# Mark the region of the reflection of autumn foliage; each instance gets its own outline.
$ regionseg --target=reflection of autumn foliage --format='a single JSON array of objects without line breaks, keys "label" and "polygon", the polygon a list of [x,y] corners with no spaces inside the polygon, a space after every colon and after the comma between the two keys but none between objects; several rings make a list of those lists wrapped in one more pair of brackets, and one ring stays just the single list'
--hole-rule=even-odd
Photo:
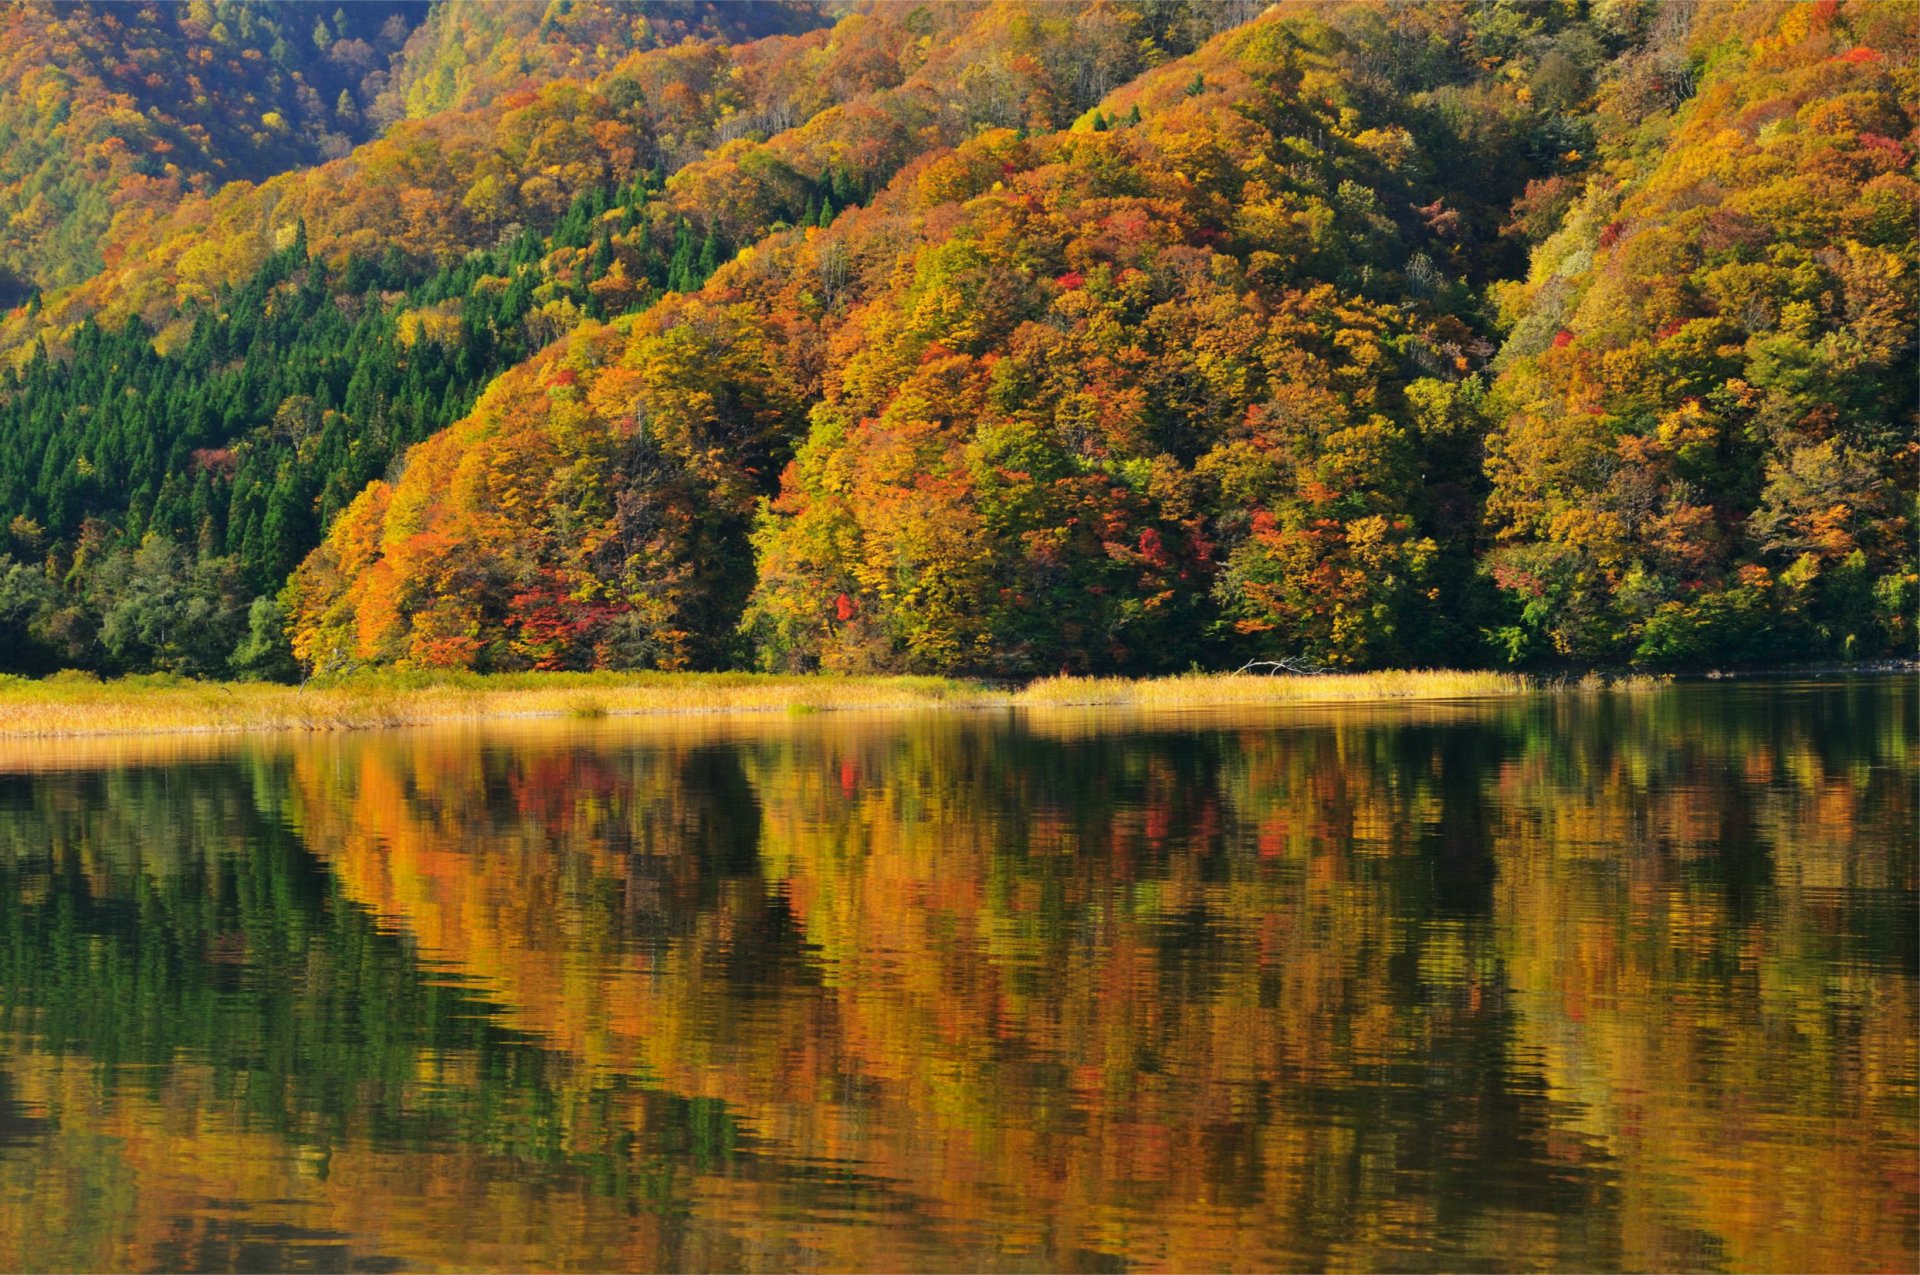
[{"label": "reflection of autumn foliage", "polygon": [[[786,730],[748,740],[590,751],[569,744],[498,752],[445,744],[324,750],[300,761],[300,825],[352,892],[501,998],[508,1019],[607,1074],[641,1072],[682,1093],[724,1098],[756,1139],[859,1161],[912,1187],[945,1228],[1031,1234],[1044,1252],[1125,1247],[1173,1267],[1349,1263],[1418,1237],[1469,1253],[1490,1227],[1544,1260],[1594,1261],[1587,1239],[1551,1219],[1594,1210],[1617,1224],[1623,1265],[1676,1265],[1710,1242],[1741,1266],[1899,1265],[1909,1255],[1914,983],[1889,946],[1913,883],[1912,796],[1892,778],[1910,749],[1911,712],[1869,692],[1826,700],[1852,724],[1851,754],[1821,758],[1786,711],[1726,714],[1680,695],[1491,708],[1420,723],[1335,711],[1288,728],[1088,738],[954,721]],[[1517,1156],[1537,1159],[1541,1180],[1464,1218],[1454,1193]],[[836,1235],[845,1262],[888,1264],[854,1235]]]},{"label": "reflection of autumn foliage", "polygon": [[[1659,703],[1627,724],[1635,737],[1673,741],[1660,749],[1607,748],[1572,729],[1573,759],[1541,749],[1501,767],[1498,840],[1559,846],[1557,853],[1503,859],[1494,912],[1515,956],[1508,966],[1529,1035],[1541,1048],[1549,1093],[1584,1110],[1575,1126],[1615,1148],[1628,1207],[1651,1231],[1682,1244],[1713,1236],[1730,1266],[1748,1269],[1894,1269],[1911,1263],[1916,1187],[1913,1132],[1916,998],[1910,957],[1916,871],[1912,785],[1914,717],[1904,689],[1857,723],[1859,755],[1878,759],[1871,771],[1837,758],[1813,765],[1801,745],[1802,714],[1822,719],[1838,694],[1743,714],[1696,742],[1673,707]],[[1569,803],[1553,772],[1577,774],[1595,797]],[[1906,955],[1882,944],[1899,933]]]},{"label": "reflection of autumn foliage", "polygon": [[1186,722],[1093,713],[661,723],[307,739],[194,762],[16,776],[0,822],[0,1006],[17,1041],[0,1081],[0,1132],[57,1119],[58,1135],[0,1149],[0,1192],[45,1200],[47,1172],[95,1192],[91,1211],[0,1211],[0,1265],[163,1266],[183,1242],[220,1252],[348,1251],[443,1266],[1066,1267],[1099,1254],[1168,1269],[1532,1264],[1574,1266],[1907,1269],[1914,1259],[1915,895],[1914,700],[1902,683],[1721,687],[1464,704],[1226,712]]}]

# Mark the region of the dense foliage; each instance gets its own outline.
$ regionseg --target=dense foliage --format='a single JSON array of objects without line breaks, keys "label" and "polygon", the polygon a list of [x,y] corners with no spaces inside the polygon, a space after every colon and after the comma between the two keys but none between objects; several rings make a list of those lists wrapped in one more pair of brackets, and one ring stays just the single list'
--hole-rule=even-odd
[{"label": "dense foliage", "polygon": [[574,0],[552,5],[488,3],[480,0],[388,0],[193,0],[189,3],[104,4],[69,0],[15,0],[0,11],[0,304],[34,290],[83,283],[106,266],[127,266],[129,247],[236,179],[251,182],[345,156],[397,119],[452,105],[473,107],[568,76],[606,69],[632,51],[673,46],[690,37],[735,42],[822,25],[811,4],[735,4],[698,0]]},{"label": "dense foliage", "polygon": [[190,193],[204,193],[233,178],[257,178],[343,153],[370,135],[368,112],[386,86],[393,59],[427,9],[420,0],[337,4],[306,0],[194,0],[190,3],[96,4],[27,0],[0,11],[0,300],[8,304],[34,288],[79,282],[101,269],[101,247],[112,229],[158,214]]},{"label": "dense foliage", "polygon": [[1916,219],[1914,9],[1894,4],[1788,6],[1764,24],[1729,14],[1704,45],[1698,92],[1678,119],[1639,130],[1650,150],[1597,177],[1502,301],[1514,322],[1490,408],[1488,520],[1500,542],[1486,565],[1521,612],[1497,637],[1509,653],[1657,663],[1772,659],[1785,652],[1845,657],[1913,648],[1916,576],[1913,513],[1920,449],[1915,433]]},{"label": "dense foliage", "polygon": [[[0,399],[0,513],[13,520],[0,578],[7,665],[284,672],[337,671],[365,663],[484,668],[732,666],[1026,674],[1063,669],[1147,671],[1289,652],[1334,664],[1624,662],[1663,665],[1876,655],[1911,647],[1920,580],[1914,564],[1915,12],[1910,3],[1662,5],[1282,6],[1206,42],[1233,6],[877,6],[810,33],[650,50],[609,37],[610,10],[511,35],[438,15],[408,47],[451,61],[403,89],[411,119],[335,163],[228,190],[129,233],[116,269],[6,318],[19,371]],[[130,596],[218,615],[180,654],[173,621],[114,622]],[[527,42],[528,85],[502,87],[499,42]]]},{"label": "dense foliage", "polygon": [[[201,310],[181,349],[162,357],[136,320],[115,334],[84,325],[70,365],[39,358],[16,377],[0,411],[4,507],[17,510],[10,528],[12,552],[31,560],[53,545],[42,573],[1,558],[0,605],[23,627],[14,660],[25,667],[54,667],[92,659],[111,668],[151,668],[208,675],[225,669],[251,598],[260,598],[262,624],[279,615],[268,599],[338,511],[409,446],[463,416],[486,379],[536,350],[552,331],[539,297],[591,314],[605,303],[592,286],[609,273],[611,261],[589,251],[588,226],[610,208],[615,224],[644,218],[650,191],[643,180],[613,193],[598,188],[575,203],[550,240],[558,252],[585,256],[584,268],[557,279],[548,274],[541,237],[528,231],[502,252],[477,254],[403,291],[390,290],[410,278],[404,261],[354,259],[338,274],[307,255],[303,235],[271,258],[246,287]],[[628,287],[644,297],[667,285],[694,288],[712,271],[717,248],[710,238],[698,248],[684,220],[670,241],[625,255],[635,263]],[[170,641],[125,641],[119,615],[131,606],[143,609],[137,629],[192,633],[191,649]],[[190,558],[189,576],[222,583],[214,596],[164,588]],[[183,607],[191,595],[202,623],[143,613],[164,597]],[[128,573],[155,588],[128,593]],[[234,672],[258,671],[234,654]]]}]

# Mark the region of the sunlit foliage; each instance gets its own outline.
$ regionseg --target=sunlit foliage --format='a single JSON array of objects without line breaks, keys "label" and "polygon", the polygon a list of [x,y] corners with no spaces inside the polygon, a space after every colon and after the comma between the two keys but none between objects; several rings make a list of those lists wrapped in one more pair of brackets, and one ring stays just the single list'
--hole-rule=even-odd
[{"label": "sunlit foliage", "polygon": [[[982,674],[1167,671],[1285,653],[1335,666],[1625,664],[1676,668],[1910,651],[1920,604],[1914,525],[1915,7],[1894,3],[1283,5],[1277,7],[1013,3],[871,8],[810,31],[673,45],[620,9],[576,5],[552,23],[449,9],[423,27],[381,109],[408,116],[335,162],[229,187],[114,232],[110,270],[8,312],[0,332],[17,368],[0,401],[0,512],[8,521],[5,604],[30,632],[5,667],[143,666],[102,646],[82,560],[163,536],[198,562],[236,562],[252,652],[284,670],[279,621],[308,671],[376,664],[483,669],[743,667]],[[689,5],[672,22],[726,21]]]},{"label": "sunlit foliage", "polygon": [[[1447,553],[1435,537],[1476,483],[1458,406],[1479,393],[1464,377],[1483,353],[1466,279],[1509,250],[1495,224],[1531,162],[1511,141],[1464,133],[1439,112],[1358,88],[1355,69],[1405,31],[1358,11],[1263,19],[1147,74],[1065,129],[997,128],[915,163],[865,209],[768,239],[722,270],[698,300],[669,302],[608,335],[587,328],[496,388],[478,416],[412,460],[390,495],[377,490],[294,582],[296,630],[313,666],[357,659],[501,667],[629,660],[669,666],[751,656],[773,667],[1003,672],[1162,667],[1273,643],[1341,664],[1458,657],[1476,639],[1439,601],[1443,581],[1474,587],[1458,535]],[[1448,197],[1417,157],[1416,133],[1452,162],[1495,174]],[[546,491],[450,480],[449,473],[524,463]],[[1478,68],[1450,55],[1420,74],[1472,83]],[[753,501],[768,498],[753,534],[758,576],[741,574]],[[466,574],[436,574],[437,553]]]},{"label": "sunlit foliage", "polygon": [[414,0],[338,4],[307,0],[242,3],[231,0],[102,5],[26,0],[0,12],[0,304],[12,306],[39,289],[76,283],[100,270],[109,243],[191,195],[204,195],[233,179],[254,179],[342,154],[373,131],[366,114],[387,84],[391,66],[427,6]]},{"label": "sunlit foliage", "polygon": [[1689,46],[1699,90],[1673,118],[1642,122],[1534,255],[1528,279],[1496,294],[1513,325],[1489,405],[1489,519],[1500,540],[1485,567],[1515,605],[1498,638],[1507,655],[1675,663],[1912,652],[1920,590],[1914,551],[1916,328],[1920,259],[1915,246],[1916,10],[1909,4],[1825,3],[1771,7],[1709,5],[1668,15],[1695,18]]}]

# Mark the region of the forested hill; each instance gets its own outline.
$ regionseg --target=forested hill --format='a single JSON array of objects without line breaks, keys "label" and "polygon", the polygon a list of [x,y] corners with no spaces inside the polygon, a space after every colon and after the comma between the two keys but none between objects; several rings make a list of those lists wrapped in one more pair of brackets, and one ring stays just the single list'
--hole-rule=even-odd
[{"label": "forested hill", "polygon": [[12,3],[0,15],[0,300],[10,305],[38,289],[77,282],[102,268],[102,244],[117,223],[134,222],[229,179],[259,177],[342,153],[371,134],[371,113],[412,30],[427,12],[425,2],[243,4],[194,0],[189,4]]},{"label": "forested hill", "polygon": [[422,0],[189,0],[183,3],[84,3],[13,0],[0,11],[0,301],[10,305],[37,291],[78,283],[124,260],[143,227],[235,179],[253,181],[343,156],[397,119],[452,105],[482,103],[501,93],[573,74],[635,49],[675,44],[690,35],[734,41],[823,25],[811,4],[725,4],[704,0],[654,0],[642,7],[595,3],[495,4],[464,0],[432,6]]},{"label": "forested hill", "polygon": [[[349,38],[384,58],[334,103],[359,121],[269,153],[203,128],[200,166],[146,205],[66,212],[19,242],[20,302],[0,322],[11,365],[0,385],[0,667],[279,676],[363,667],[754,667],[975,672],[1150,671],[1288,652],[1339,664],[1692,665],[1909,652],[1915,639],[1916,53],[1914,3],[1220,4],[620,5],[390,7],[373,41],[324,16],[283,83],[302,102]],[[211,41],[188,11],[25,9],[9,20],[86,33],[40,62],[72,78],[140,65],[163,27]],[[31,129],[62,108],[22,72],[0,83],[0,127]],[[303,5],[209,8],[229,33],[289,29]],[[56,186],[99,156],[67,138],[37,179]],[[156,65],[141,91],[213,110]],[[154,189],[140,160],[105,191]]]}]

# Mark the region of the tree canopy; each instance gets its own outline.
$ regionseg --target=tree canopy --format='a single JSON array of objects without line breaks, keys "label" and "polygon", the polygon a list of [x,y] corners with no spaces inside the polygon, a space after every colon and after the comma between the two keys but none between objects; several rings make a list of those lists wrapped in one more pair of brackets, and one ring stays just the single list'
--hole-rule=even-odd
[{"label": "tree canopy", "polygon": [[20,619],[13,667],[222,667],[109,638],[101,574],[171,561],[217,603],[231,669],[470,668],[717,667],[964,672],[1158,671],[1286,652],[1336,664],[1699,664],[1871,656],[1911,647],[1920,584],[1914,558],[1915,12],[1912,4],[1822,4],[1279,6],[1257,17],[1214,5],[876,7],[815,30],[740,43],[610,44],[576,68],[511,87],[434,36],[457,70],[407,87],[408,119],[334,163],[228,189],[128,237],[123,267],[9,314],[0,333],[18,363],[0,398],[0,512],[13,520],[2,602]]}]

